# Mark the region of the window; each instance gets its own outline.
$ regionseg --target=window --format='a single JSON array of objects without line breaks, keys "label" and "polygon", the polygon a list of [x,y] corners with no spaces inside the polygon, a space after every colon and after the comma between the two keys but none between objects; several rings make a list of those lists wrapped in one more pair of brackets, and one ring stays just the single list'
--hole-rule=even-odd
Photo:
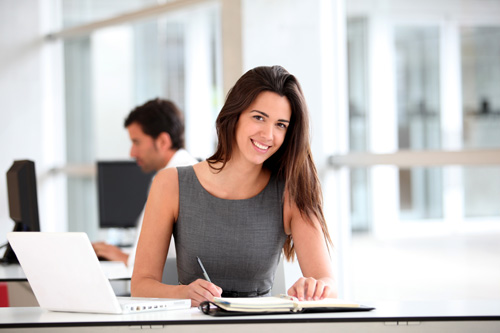
[{"label": "window", "polygon": [[[346,258],[351,294],[346,290],[348,297],[369,299],[437,299],[499,296],[496,280],[500,277],[500,269],[484,271],[481,262],[495,260],[494,256],[482,257],[484,253],[494,253],[497,249],[493,242],[500,229],[500,166],[483,164],[491,154],[499,154],[500,137],[497,130],[500,126],[500,38],[498,20],[500,13],[497,6],[483,8],[473,15],[463,15],[470,8],[480,8],[475,0],[463,2],[460,8],[447,1],[435,3],[404,1],[386,1],[383,5],[361,0],[346,1],[347,13],[350,153],[344,156],[333,156],[334,166],[349,166],[352,243]],[[467,158],[470,148],[485,153],[473,161]],[[466,257],[468,268],[466,272],[459,262]],[[445,157],[436,162],[433,152]],[[366,276],[381,275],[367,281]]]},{"label": "window", "polygon": [[[500,147],[500,92],[500,27],[490,26],[465,26],[460,28],[460,41],[463,107],[463,146],[468,149],[475,148],[496,148]],[[500,216],[500,167],[484,166],[485,167],[464,168],[463,172],[464,186],[464,215],[469,218]]]}]

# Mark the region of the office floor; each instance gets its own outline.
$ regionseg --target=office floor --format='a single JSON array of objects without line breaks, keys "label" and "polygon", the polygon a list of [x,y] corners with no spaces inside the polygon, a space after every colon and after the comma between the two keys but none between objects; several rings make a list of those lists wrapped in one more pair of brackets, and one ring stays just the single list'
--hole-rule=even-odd
[{"label": "office floor", "polygon": [[461,300],[484,299],[500,299],[500,232],[467,235],[458,235],[423,238],[388,239],[384,240],[378,239],[368,235],[353,235],[350,257],[351,287],[353,299],[364,300]]}]

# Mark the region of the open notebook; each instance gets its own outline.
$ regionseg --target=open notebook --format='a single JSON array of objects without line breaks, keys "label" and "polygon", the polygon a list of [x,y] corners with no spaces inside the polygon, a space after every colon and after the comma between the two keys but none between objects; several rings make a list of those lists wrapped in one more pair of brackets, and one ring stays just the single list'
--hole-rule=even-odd
[{"label": "open notebook", "polygon": [[101,313],[108,313],[115,314],[190,308],[192,302],[188,299],[171,299],[149,298],[116,297],[109,281],[103,271],[86,233],[76,232],[58,233],[36,232],[12,232],[7,234],[8,240],[16,255],[41,308],[55,311]]},{"label": "open notebook", "polygon": [[264,314],[287,313],[314,312],[335,312],[358,311],[366,311],[373,310],[373,307],[365,306],[357,303],[339,299],[329,298],[313,301],[299,301],[297,298],[286,295],[271,297],[243,298],[230,298],[216,297],[211,301],[205,301],[198,307],[206,314],[217,316],[252,314]]}]

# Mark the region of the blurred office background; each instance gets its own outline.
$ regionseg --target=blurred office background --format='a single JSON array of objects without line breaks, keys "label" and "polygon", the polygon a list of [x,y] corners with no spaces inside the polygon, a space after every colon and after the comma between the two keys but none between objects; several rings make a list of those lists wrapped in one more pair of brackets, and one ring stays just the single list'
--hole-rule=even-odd
[{"label": "blurred office background", "polygon": [[[299,77],[311,112],[313,154],[320,173],[324,194],[325,212],[335,244],[333,254],[341,296],[361,300],[464,299],[500,298],[500,1],[492,0],[115,0],[1,0],[0,5],[0,172],[6,172],[15,159],[32,159],[36,162],[41,226],[43,231],[86,231],[93,241],[103,236],[98,223],[95,161],[128,158],[130,143],[122,121],[133,107],[157,96],[172,99],[185,111],[187,149],[195,156],[206,159],[215,147],[214,121],[228,90],[242,73],[255,66],[280,64]],[[0,243],[13,226],[8,214],[5,177],[0,177]],[[286,284],[292,283],[298,266],[286,265]]]}]

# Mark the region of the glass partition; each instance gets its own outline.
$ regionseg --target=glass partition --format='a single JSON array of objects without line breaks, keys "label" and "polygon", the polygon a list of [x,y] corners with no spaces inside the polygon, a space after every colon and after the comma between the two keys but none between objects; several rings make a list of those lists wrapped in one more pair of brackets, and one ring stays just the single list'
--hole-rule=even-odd
[{"label": "glass partition", "polygon": [[[398,150],[408,150],[437,149],[441,148],[440,107],[440,40],[439,28],[435,26],[394,26],[395,59],[396,79],[396,98],[398,129]],[[404,220],[431,219],[442,218],[442,185],[440,172],[436,170],[416,169],[416,170],[399,170],[399,196],[400,218]]]},{"label": "glass partition", "polygon": [[[463,113],[463,144],[465,149],[484,149],[500,147],[500,27],[489,26],[469,27],[460,28]],[[474,218],[481,217],[500,216],[500,205],[498,204],[500,196],[500,173],[498,167],[485,167],[481,168],[466,168],[463,173],[464,183],[464,213],[466,217]]]},{"label": "glass partition", "polygon": [[[344,255],[348,296],[355,298],[408,300],[415,299],[498,298],[500,270],[490,266],[495,260],[500,229],[500,167],[487,162],[500,146],[500,9],[499,4],[464,0],[459,7],[452,1],[418,2],[406,0],[389,0],[382,3],[365,0],[346,1],[347,16],[349,111],[349,153],[339,157],[338,170],[349,169],[350,185],[350,221],[351,241]],[[465,162],[451,164],[446,159],[434,160],[436,151],[445,156],[449,150]],[[475,165],[468,165],[468,150],[484,150]],[[365,278],[374,272],[380,272],[372,279]]]}]

